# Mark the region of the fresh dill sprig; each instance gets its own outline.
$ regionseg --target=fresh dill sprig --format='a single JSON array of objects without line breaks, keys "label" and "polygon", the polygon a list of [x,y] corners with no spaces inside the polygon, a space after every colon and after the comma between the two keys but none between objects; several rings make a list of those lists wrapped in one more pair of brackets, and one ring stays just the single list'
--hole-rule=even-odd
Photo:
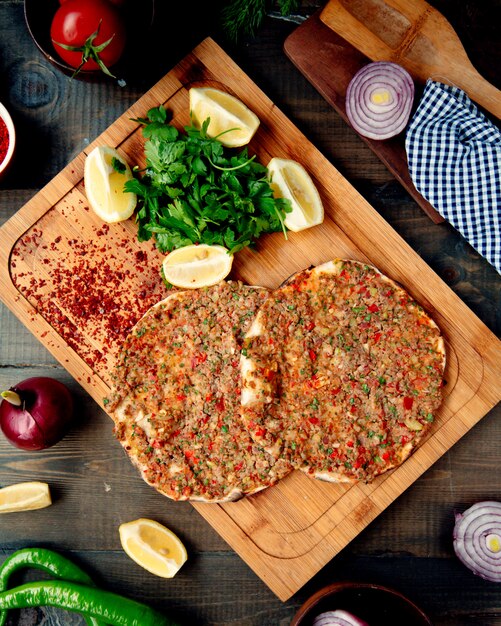
[{"label": "fresh dill sprig", "polygon": [[[272,0],[228,0],[225,4],[221,12],[221,20],[222,28],[230,39],[236,42],[241,35],[254,37],[261,26],[268,12],[274,4]],[[276,4],[281,15],[286,16],[294,12],[299,6],[301,0],[277,0]]]}]

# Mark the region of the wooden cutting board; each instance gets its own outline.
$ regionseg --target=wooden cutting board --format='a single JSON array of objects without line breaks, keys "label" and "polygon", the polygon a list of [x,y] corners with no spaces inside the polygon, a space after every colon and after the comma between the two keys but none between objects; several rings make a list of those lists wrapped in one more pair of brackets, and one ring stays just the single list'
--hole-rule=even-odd
[{"label": "wooden cutting board", "polygon": [[[345,121],[350,124],[346,114],[345,99],[348,84],[357,71],[370,62],[369,58],[326,25],[320,18],[320,12],[317,12],[296,29],[285,41],[284,50],[287,56]],[[443,223],[444,219],[438,212],[419,192],[414,185],[409,173],[405,146],[404,133],[384,141],[376,141],[359,135],[362,139],[380,159],[434,223]],[[421,85],[416,85],[416,93],[419,94],[423,91]]]},{"label": "wooden cutting board", "polygon": [[211,39],[207,39],[162,79],[0,228],[0,297],[100,405],[109,390],[109,374],[121,342],[130,327],[152,303],[166,295],[159,274],[161,257],[151,244],[137,243],[134,221],[104,226],[87,205],[82,179],[85,155],[97,145],[114,145],[133,164],[143,165],[143,137],[133,118],[143,117],[149,108],[164,104],[178,127],[188,123],[188,88],[197,85],[212,85],[232,93],[253,109],[262,123],[249,148],[265,165],[272,156],[293,158],[307,166],[323,200],[326,213],[323,225],[298,233],[290,233],[288,241],[279,233],[262,237],[256,251],[245,250],[237,254],[231,277],[273,289],[294,272],[338,256],[369,261],[403,285],[434,317],[445,335],[448,356],[445,399],[429,437],[404,465],[367,485],[337,485],[318,482],[297,471],[275,486],[239,502],[223,504],[195,504],[196,508],[282,601],[288,599],[493,407],[501,399],[501,343],[321,154],[295,126]]},{"label": "wooden cutting board", "polygon": [[430,78],[461,88],[478,104],[497,118],[501,120],[501,92],[481,76],[471,63],[455,31],[443,15],[424,0],[329,0],[319,16],[323,22],[374,61],[393,61],[405,67],[414,78],[424,83]]},{"label": "wooden cutting board", "polygon": [[[501,117],[501,92],[479,75],[471,64],[454,30],[441,14],[423,0],[330,0],[325,6],[296,29],[285,41],[284,50],[288,57],[349,125],[345,107],[345,95],[350,80],[359,69],[371,61],[382,60],[393,61],[404,66],[413,77],[416,87],[415,107],[428,77],[464,88],[470,97],[497,117]],[[409,174],[405,146],[405,135],[402,133],[396,137],[382,142],[360,137],[376,154],[424,211],[436,224],[445,220],[435,209],[416,189]]]}]

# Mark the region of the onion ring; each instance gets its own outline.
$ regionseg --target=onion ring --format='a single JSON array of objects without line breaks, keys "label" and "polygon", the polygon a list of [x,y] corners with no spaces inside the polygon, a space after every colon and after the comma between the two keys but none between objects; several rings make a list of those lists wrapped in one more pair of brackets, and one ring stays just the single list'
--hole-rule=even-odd
[{"label": "onion ring", "polygon": [[370,139],[383,140],[398,135],[407,125],[410,115],[414,98],[414,83],[409,73],[401,66],[392,62],[381,61],[370,63],[359,70],[353,77],[348,86],[346,96],[346,113],[353,128],[361,135]]},{"label": "onion ring", "polygon": [[369,626],[367,623],[349,612],[342,610],[335,610],[333,611],[329,611],[322,613],[315,617],[312,626]]},{"label": "onion ring", "polygon": [[455,552],[460,561],[475,574],[492,582],[501,582],[501,502],[491,501],[483,501],[473,505],[463,513],[455,515],[455,524],[453,534],[453,543]]}]

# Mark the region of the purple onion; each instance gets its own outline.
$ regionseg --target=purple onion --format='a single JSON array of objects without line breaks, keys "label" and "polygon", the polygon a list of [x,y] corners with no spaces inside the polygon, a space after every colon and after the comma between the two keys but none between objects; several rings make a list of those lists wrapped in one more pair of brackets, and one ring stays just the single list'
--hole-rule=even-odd
[{"label": "purple onion", "polygon": [[367,623],[354,615],[346,611],[337,609],[339,610],[323,612],[314,618],[312,626],[369,626]]},{"label": "purple onion", "polygon": [[383,140],[398,135],[406,126],[409,119],[414,98],[414,83],[409,73],[397,63],[380,61],[368,64],[359,70],[354,76],[348,86],[346,96],[346,112],[349,120],[354,129],[361,135],[370,139]]},{"label": "purple onion", "polygon": [[453,534],[453,543],[455,552],[460,561],[475,574],[492,582],[501,582],[501,503],[496,501],[483,501],[475,504],[461,514],[455,515],[455,524]]},{"label": "purple onion", "polygon": [[52,446],[64,436],[73,416],[73,400],[70,392],[64,384],[54,379],[46,377],[32,377],[21,382],[7,391],[0,394],[4,398],[0,405],[0,427],[7,439],[15,446],[27,450],[39,450]]}]

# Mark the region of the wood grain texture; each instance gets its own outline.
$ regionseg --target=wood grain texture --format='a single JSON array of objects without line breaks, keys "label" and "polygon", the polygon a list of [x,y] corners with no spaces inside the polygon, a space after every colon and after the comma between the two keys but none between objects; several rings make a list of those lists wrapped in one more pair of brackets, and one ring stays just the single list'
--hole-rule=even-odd
[{"label": "wood grain texture", "polygon": [[[35,372],[62,378],[71,384],[82,407],[80,437],[65,438],[57,447],[57,458],[48,450],[58,467],[59,499],[31,524],[29,514],[0,516],[0,560],[16,548],[46,544],[47,529],[54,527],[49,546],[57,550],[64,544],[64,552],[92,573],[101,586],[153,604],[187,625],[214,626],[288,626],[298,605],[324,585],[348,579],[385,584],[396,588],[421,605],[437,626],[500,626],[501,587],[475,577],[455,559],[451,543],[453,514],[480,499],[499,499],[499,445],[501,435],[500,403],[286,603],[282,603],[191,506],[170,506],[162,496],[153,492],[136,476],[112,434],[108,417],[23,324],[0,301],[0,366],[3,384],[12,384]],[[238,44],[215,37],[246,72],[477,316],[497,335],[501,335],[501,281],[499,275],[448,223],[434,224],[376,156],[283,54],[282,44],[296,27],[295,16],[289,22],[274,14],[253,38],[242,38]],[[6,221],[94,137],[117,118],[182,56],[177,43],[156,39],[161,54],[153,58],[140,55],[141,72],[125,90],[113,85],[61,80],[38,54],[24,29],[21,0],[0,0],[0,73],[0,98],[15,116],[20,136],[18,158],[0,184],[0,224]],[[181,581],[160,581],[134,565],[118,546],[115,521],[132,519],[128,513],[141,515],[143,502],[148,515],[176,528],[189,547],[190,569]],[[431,3],[449,18],[481,73],[501,88],[498,23],[501,12],[500,0],[438,0]],[[9,613],[9,626],[54,626],[84,623],[83,618],[53,610],[42,608]],[[107,493],[101,481],[75,463],[75,451],[88,457],[109,458],[112,451],[118,455],[114,465],[114,489]],[[25,454],[0,438],[0,482],[2,486],[17,479],[13,468],[24,464]],[[180,3],[165,3],[166,17],[159,16],[158,33],[165,34],[165,24],[171,23],[173,4],[176,13],[183,13]],[[42,100],[60,80],[63,94],[47,107]],[[33,162],[29,151],[34,137],[44,150],[43,160]],[[307,17],[324,2],[303,0],[300,14]],[[25,475],[37,480],[37,468],[43,464],[44,452]],[[183,11],[189,14],[190,30],[184,34],[199,42],[192,32],[193,4]],[[208,22],[199,17],[194,26],[209,34]],[[126,479],[126,494],[116,488],[122,471]]]},{"label": "wood grain texture", "polygon": [[456,33],[448,21],[425,0],[359,0],[355,2],[346,0],[329,0],[320,16],[322,21],[371,59],[375,61],[393,61],[405,67],[413,77],[423,82],[430,78],[461,87],[476,103],[501,120],[501,91],[482,77],[471,63]]},{"label": "wood grain texture", "polygon": [[[500,342],[270,100],[210,38],[193,51],[89,146],[106,144],[118,147],[132,163],[142,164],[142,139],[137,124],[130,119],[143,115],[149,107],[164,103],[172,112],[176,126],[188,121],[188,86],[207,83],[228,90],[252,107],[263,123],[251,146],[263,164],[272,156],[286,156],[307,164],[326,206],[326,221],[321,227],[293,235],[285,242],[280,233],[261,239],[256,252],[247,250],[237,256],[233,276],[251,284],[275,287],[296,270],[339,255],[369,261],[409,289],[412,295],[431,312],[446,336],[448,350],[447,385],[444,403],[430,437],[401,468],[379,478],[373,484],[348,486],[324,484],[297,472],[264,493],[227,505],[198,505],[194,506],[282,601],[291,597],[452,446],[499,401],[500,393],[493,382],[500,376]],[[82,176],[85,153],[81,153],[2,227],[1,236],[6,245],[0,252],[0,281],[2,298],[63,366],[99,404],[108,391],[109,368],[116,355],[117,343],[103,344],[109,320],[95,316],[74,317],[66,301],[51,290],[61,264],[70,271],[85,246],[91,249],[97,265],[108,263],[112,272],[125,271],[138,251],[146,269],[159,264],[160,256],[151,246],[137,244],[132,222],[113,226],[101,240],[102,225],[86,207]],[[146,290],[153,297],[158,297],[162,282],[147,270],[125,273],[131,306],[129,323],[140,314],[148,299],[132,297]],[[97,476],[102,471],[102,483],[109,468],[108,460],[96,458],[90,463]],[[52,296],[62,319],[54,318],[45,304]],[[97,284],[86,286],[87,290],[100,289],[103,276],[97,272]],[[34,296],[32,278],[43,278]],[[180,504],[167,502],[168,508]],[[127,475],[135,475],[131,467]]]}]

